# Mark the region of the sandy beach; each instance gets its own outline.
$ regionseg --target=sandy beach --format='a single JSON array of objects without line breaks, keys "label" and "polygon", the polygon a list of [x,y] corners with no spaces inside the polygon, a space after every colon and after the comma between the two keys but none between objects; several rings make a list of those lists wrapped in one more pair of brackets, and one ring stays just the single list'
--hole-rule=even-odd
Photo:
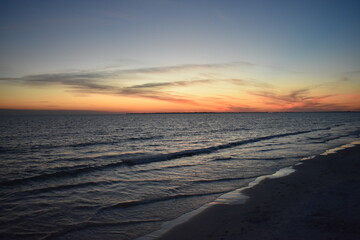
[{"label": "sandy beach", "polygon": [[177,226],[158,238],[158,240],[178,240],[193,239],[200,240],[204,239],[211,240],[260,239],[349,239],[353,240],[360,239],[360,146],[357,145],[328,155],[320,155],[314,158],[294,167],[296,172],[285,177],[274,179],[266,179],[254,187],[243,191],[250,198],[245,204],[231,205],[220,204],[212,206],[183,224]]}]

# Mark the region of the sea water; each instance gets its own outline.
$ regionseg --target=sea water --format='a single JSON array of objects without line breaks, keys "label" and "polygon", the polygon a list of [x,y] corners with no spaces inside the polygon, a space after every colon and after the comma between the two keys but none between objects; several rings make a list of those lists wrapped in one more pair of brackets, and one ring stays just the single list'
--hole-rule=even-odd
[{"label": "sea water", "polygon": [[294,165],[303,158],[322,153],[327,150],[358,139],[360,135],[360,113],[241,113],[199,114],[166,114],[48,115],[0,116],[0,239],[133,239],[159,229],[162,223],[178,217],[216,199],[220,196],[245,186],[259,177],[271,174],[282,168]]}]

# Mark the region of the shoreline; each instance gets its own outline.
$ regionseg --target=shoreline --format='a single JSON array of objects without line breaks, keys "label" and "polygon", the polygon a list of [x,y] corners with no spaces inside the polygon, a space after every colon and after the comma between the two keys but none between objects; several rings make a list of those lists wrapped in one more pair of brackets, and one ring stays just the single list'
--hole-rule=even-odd
[{"label": "shoreline", "polygon": [[[337,236],[341,239],[360,239],[360,206],[356,206],[360,198],[360,190],[356,190],[360,184],[360,146],[358,141],[334,149],[330,149],[321,154],[309,159],[305,159],[292,167],[295,171],[289,171],[283,176],[275,176],[279,171],[272,175],[263,176],[246,186],[229,193],[229,197],[224,201],[220,198],[172,221],[165,223],[161,229],[136,239],[141,240],[156,239],[161,240],[174,239],[266,239],[303,239],[307,237],[311,239],[333,239]],[[351,204],[351,210],[341,202]]]},{"label": "shoreline", "polygon": [[[183,224],[192,219],[192,218],[215,205],[220,204],[234,205],[239,204],[244,204],[250,197],[242,193],[247,189],[249,189],[259,184],[266,179],[272,179],[284,177],[294,172],[293,166],[289,166],[278,170],[275,173],[258,177],[247,185],[238,189],[231,191],[221,195],[216,199],[211,202],[207,203],[200,207],[196,209],[182,215],[174,219],[167,221],[162,224],[161,228],[155,231],[143,236],[141,236],[133,240],[155,240],[177,227],[179,225]],[[307,158],[303,160],[307,160]]]}]

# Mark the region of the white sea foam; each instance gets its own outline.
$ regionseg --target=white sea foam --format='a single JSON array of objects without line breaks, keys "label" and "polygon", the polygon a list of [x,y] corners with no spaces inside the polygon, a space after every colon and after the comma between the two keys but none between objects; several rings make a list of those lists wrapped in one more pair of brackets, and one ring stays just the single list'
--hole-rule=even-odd
[{"label": "white sea foam", "polygon": [[[284,177],[289,175],[295,172],[295,169],[291,166],[279,170],[272,174],[258,177],[253,181],[248,184],[248,186],[241,188],[235,190],[224,194],[212,202],[206,204],[197,209],[183,215],[173,220],[163,223],[160,229],[147,235],[140,237],[135,240],[152,240],[157,238],[164,234],[176,226],[183,223],[187,221],[196,215],[216,204],[227,204],[229,205],[244,204],[250,197],[244,194],[243,191],[247,189],[251,188],[257,185],[266,179],[272,179]],[[360,145],[360,140],[358,140],[341,146],[336,148],[330,149],[319,155],[327,155],[335,153],[340,150],[352,147],[356,145]],[[301,161],[310,160],[317,156],[312,156],[301,159]],[[299,162],[294,165],[299,165],[303,162]]]},{"label": "white sea foam", "polygon": [[340,150],[341,150],[353,147],[356,145],[360,145],[360,140],[356,141],[355,141],[348,144],[343,145],[339,147],[327,150],[325,152],[319,155],[327,156],[325,155],[328,155],[333,154],[339,151]]},{"label": "white sea foam", "polygon": [[291,167],[287,167],[279,170],[274,173],[274,174],[257,177],[254,181],[250,182],[247,187],[240,188],[230,192],[222,195],[218,198],[212,202],[206,204],[197,209],[183,215],[173,220],[168,221],[162,224],[161,228],[158,230],[149,234],[136,239],[137,240],[149,240],[157,238],[176,226],[183,223],[187,221],[191,218],[200,213],[211,206],[218,204],[228,204],[232,205],[244,203],[250,198],[243,193],[243,190],[251,188],[258,184],[262,181],[266,179],[271,179],[284,177],[296,171]]}]

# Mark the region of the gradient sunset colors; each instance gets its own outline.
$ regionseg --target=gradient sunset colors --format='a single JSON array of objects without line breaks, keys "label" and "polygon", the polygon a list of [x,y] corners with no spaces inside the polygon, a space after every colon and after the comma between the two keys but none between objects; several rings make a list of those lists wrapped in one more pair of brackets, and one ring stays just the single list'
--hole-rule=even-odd
[{"label": "gradient sunset colors", "polygon": [[356,111],[360,111],[360,1],[321,0],[305,1],[191,1],[159,0],[95,1],[87,0],[69,1],[3,0],[0,12],[0,109],[72,110],[88,110],[118,112],[209,112]]}]

